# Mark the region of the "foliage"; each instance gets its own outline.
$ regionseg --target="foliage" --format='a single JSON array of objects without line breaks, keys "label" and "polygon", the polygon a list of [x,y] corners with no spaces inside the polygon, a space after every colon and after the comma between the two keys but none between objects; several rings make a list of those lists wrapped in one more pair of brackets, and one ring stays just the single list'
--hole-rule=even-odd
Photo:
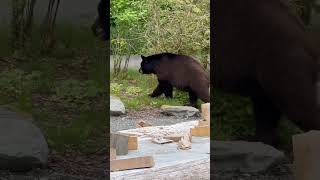
[{"label": "foliage", "polygon": [[73,79],[68,79],[57,84],[54,90],[54,94],[49,98],[54,101],[58,101],[65,105],[66,107],[71,106],[77,106],[82,105],[83,109],[89,109],[89,105],[91,99],[100,95],[104,92],[104,89],[103,89],[97,85],[94,81],[90,80],[86,81],[81,81]]},{"label": "foliage", "polygon": [[[178,53],[195,56],[202,62],[205,68],[209,65],[208,59],[210,39],[210,13],[208,0],[181,0],[177,1],[171,0],[137,0],[133,1],[123,0],[117,1],[113,0],[111,3],[111,52],[114,56],[114,72],[116,77],[123,68],[126,73],[129,56],[133,54],[150,54],[164,52],[169,52]],[[121,64],[123,60],[120,56],[126,56],[126,61],[124,67]]]},{"label": "foliage", "polygon": [[150,98],[147,94],[151,93],[156,86],[158,82],[151,76],[142,75],[136,71],[129,69],[127,78],[123,79],[111,78],[112,80],[110,87],[110,94],[121,98],[127,109],[132,110],[137,110],[143,108],[147,106],[155,107],[159,107],[164,104],[171,105],[183,105],[189,102],[188,93],[174,89],[173,94],[174,98],[168,99],[163,96],[156,98]]}]

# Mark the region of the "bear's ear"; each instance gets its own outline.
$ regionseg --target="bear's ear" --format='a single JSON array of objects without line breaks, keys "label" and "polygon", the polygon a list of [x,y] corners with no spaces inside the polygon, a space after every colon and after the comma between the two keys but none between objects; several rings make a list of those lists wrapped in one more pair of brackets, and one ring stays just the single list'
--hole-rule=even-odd
[{"label": "bear's ear", "polygon": [[144,60],[145,60],[146,57],[142,55],[141,54],[141,59]]}]

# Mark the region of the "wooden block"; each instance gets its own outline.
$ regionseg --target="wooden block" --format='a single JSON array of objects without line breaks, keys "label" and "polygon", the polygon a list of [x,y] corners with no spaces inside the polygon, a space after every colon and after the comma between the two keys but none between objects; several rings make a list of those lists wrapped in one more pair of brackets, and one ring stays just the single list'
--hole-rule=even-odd
[{"label": "wooden block", "polygon": [[125,159],[112,160],[110,163],[110,171],[117,171],[135,169],[142,168],[146,168],[153,167],[154,165],[154,160],[152,156],[146,156],[144,157],[140,157]]},{"label": "wooden block", "polygon": [[116,149],[114,148],[110,148],[110,160],[115,160],[116,158]]},{"label": "wooden block", "polygon": [[173,142],[173,140],[171,140],[163,138],[153,138],[152,141],[153,142],[157,144],[164,144]]},{"label": "wooden block", "polygon": [[181,135],[174,135],[170,136],[167,136],[163,138],[171,140],[175,142],[179,142],[183,136]]},{"label": "wooden block", "polygon": [[138,148],[138,137],[136,136],[128,136],[128,150],[137,150]]},{"label": "wooden block", "polygon": [[191,135],[189,134],[185,134],[179,142],[178,145],[178,149],[186,150],[191,149],[191,141],[190,139]]},{"label": "wooden block", "polygon": [[320,150],[320,131],[311,131],[302,134],[294,135],[292,141],[293,145],[293,149],[294,159],[293,168],[294,172],[293,172],[295,180],[316,180],[320,179],[320,173],[319,169],[320,165],[320,158],[319,154]]},{"label": "wooden block", "polygon": [[210,126],[210,121],[202,120],[201,119],[198,123],[198,126]]},{"label": "wooden block", "polygon": [[124,155],[128,154],[128,143],[129,139],[128,136],[118,133],[111,133],[110,147],[116,149],[116,155]]},{"label": "wooden block", "polygon": [[192,137],[193,136],[206,137],[206,136],[210,137],[210,127],[208,126],[198,126],[190,129]]},{"label": "wooden block", "polygon": [[210,123],[210,103],[204,103],[206,104],[201,104],[201,107],[202,117],[205,121],[209,121]]}]

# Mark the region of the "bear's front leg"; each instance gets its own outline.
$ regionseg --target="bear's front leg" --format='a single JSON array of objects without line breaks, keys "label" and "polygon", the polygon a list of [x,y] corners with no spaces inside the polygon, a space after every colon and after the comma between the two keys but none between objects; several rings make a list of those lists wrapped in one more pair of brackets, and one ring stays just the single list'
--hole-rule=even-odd
[{"label": "bear's front leg", "polygon": [[277,148],[279,145],[279,135],[277,129],[281,116],[280,112],[267,97],[263,96],[255,96],[257,97],[252,97],[256,126],[255,141],[259,141],[273,146]]},{"label": "bear's front leg", "polygon": [[151,94],[148,95],[151,97],[156,97],[160,96],[163,92],[161,87],[159,83],[158,85]]}]

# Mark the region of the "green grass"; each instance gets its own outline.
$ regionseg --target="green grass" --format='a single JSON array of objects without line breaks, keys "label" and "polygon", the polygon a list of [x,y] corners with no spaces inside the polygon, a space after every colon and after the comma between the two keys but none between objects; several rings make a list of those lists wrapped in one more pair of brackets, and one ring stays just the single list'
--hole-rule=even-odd
[{"label": "green grass", "polygon": [[[124,103],[126,108],[130,110],[138,110],[144,107],[150,106],[151,107],[159,107],[162,105],[183,105],[189,103],[189,97],[188,93],[174,89],[173,95],[173,99],[168,99],[163,95],[156,98],[152,98],[148,96],[154,90],[157,85],[157,80],[155,76],[149,75],[145,75],[141,74],[136,70],[129,69],[125,77],[119,78],[115,78],[111,73],[111,83],[110,88],[111,94],[120,98]],[[199,99],[198,103],[202,102]]]},{"label": "green grass", "polygon": [[[211,132],[211,136],[212,140],[232,140],[236,139],[240,137],[245,137],[249,136],[254,135],[255,131],[255,124],[251,101],[249,98],[242,97],[234,95],[226,94],[222,93],[218,91],[214,91],[212,100],[214,104],[212,121],[211,122],[212,131]],[[279,127],[281,148],[285,150],[292,150],[292,135],[302,132],[294,124],[290,122],[284,117],[280,122]]]},{"label": "green grass", "polygon": [[[8,107],[20,113],[29,115],[34,117],[36,123],[43,132],[48,142],[50,149],[63,153],[69,150],[74,150],[86,153],[94,152],[106,146],[106,134],[108,129],[107,122],[107,113],[105,106],[107,100],[106,95],[106,78],[108,71],[107,50],[104,43],[99,41],[92,34],[90,27],[77,27],[67,24],[58,24],[55,31],[56,47],[46,54],[41,54],[39,50],[41,45],[39,31],[39,27],[34,27],[30,42],[27,45],[21,60],[15,61],[11,56],[8,36],[9,32],[6,28],[0,28],[0,57],[5,57],[11,61],[0,68],[0,105]],[[36,101],[39,96],[41,101]]]}]

